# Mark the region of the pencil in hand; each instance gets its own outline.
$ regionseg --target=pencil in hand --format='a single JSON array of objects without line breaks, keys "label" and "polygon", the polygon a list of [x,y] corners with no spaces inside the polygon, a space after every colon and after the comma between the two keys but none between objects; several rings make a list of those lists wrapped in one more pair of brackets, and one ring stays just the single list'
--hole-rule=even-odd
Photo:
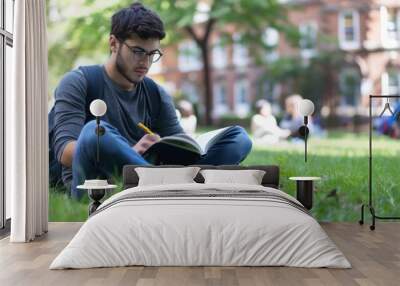
[{"label": "pencil in hand", "polygon": [[147,133],[147,134],[154,135],[154,134],[148,127],[143,124],[143,123],[140,122],[136,125]]}]

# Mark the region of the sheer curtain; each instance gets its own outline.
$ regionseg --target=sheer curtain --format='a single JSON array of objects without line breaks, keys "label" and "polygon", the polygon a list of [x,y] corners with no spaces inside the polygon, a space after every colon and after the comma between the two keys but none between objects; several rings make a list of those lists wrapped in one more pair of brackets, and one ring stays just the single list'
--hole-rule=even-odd
[{"label": "sheer curtain", "polygon": [[11,189],[11,233],[10,242],[28,242],[48,231],[48,160],[47,85],[47,40],[45,0],[20,0],[15,2],[15,24],[13,57],[15,63],[13,73],[13,93],[11,97],[6,98],[6,179],[6,187]]}]

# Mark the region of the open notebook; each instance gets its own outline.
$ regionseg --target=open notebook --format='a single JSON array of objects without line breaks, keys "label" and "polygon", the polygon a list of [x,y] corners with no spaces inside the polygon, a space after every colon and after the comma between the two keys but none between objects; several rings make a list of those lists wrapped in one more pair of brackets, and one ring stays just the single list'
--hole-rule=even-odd
[{"label": "open notebook", "polygon": [[195,164],[200,158],[206,154],[211,146],[228,131],[231,127],[223,128],[204,133],[194,138],[184,133],[175,134],[171,136],[164,137],[158,142],[152,145],[143,155],[144,158],[151,163],[156,164],[177,164],[184,165]]}]

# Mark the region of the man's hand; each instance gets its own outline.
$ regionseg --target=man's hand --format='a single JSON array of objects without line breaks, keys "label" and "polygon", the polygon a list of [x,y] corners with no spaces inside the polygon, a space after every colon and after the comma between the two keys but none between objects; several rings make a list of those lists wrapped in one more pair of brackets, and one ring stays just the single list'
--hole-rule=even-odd
[{"label": "man's hand", "polygon": [[160,136],[156,134],[146,134],[132,147],[137,153],[141,155],[152,145],[160,140]]}]

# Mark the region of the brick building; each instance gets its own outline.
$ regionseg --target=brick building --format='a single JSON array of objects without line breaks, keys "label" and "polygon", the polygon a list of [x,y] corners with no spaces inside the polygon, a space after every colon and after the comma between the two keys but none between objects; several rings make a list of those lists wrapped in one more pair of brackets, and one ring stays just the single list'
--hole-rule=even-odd
[{"label": "brick building", "polygon": [[[291,47],[276,30],[267,27],[264,32],[266,45],[274,48],[265,54],[266,60],[271,63],[287,56],[297,56],[305,61],[317,56],[323,51],[343,51],[345,61],[338,71],[333,74],[328,91],[321,96],[321,106],[325,106],[325,113],[334,112],[343,115],[366,114],[369,94],[400,94],[400,0],[287,0],[282,2],[288,5],[290,21],[298,27],[301,37],[298,48]],[[245,116],[249,113],[256,98],[266,98],[273,103],[278,112],[285,97],[294,90],[288,90],[284,83],[270,83],[263,72],[266,67],[256,66],[249,54],[249,48],[234,41],[241,36],[232,28],[231,33],[234,44],[228,46],[219,44],[218,30],[212,36],[211,61],[213,68],[212,74],[214,99],[212,113],[215,119],[226,114]],[[152,67],[151,72],[152,76],[159,79],[172,94],[180,92],[193,102],[198,103],[200,114],[203,100],[202,75],[202,64],[199,51],[194,42],[188,39],[175,46],[164,48],[166,56]],[[384,102],[375,102],[380,106]],[[330,41],[322,41],[327,37]]]}]

